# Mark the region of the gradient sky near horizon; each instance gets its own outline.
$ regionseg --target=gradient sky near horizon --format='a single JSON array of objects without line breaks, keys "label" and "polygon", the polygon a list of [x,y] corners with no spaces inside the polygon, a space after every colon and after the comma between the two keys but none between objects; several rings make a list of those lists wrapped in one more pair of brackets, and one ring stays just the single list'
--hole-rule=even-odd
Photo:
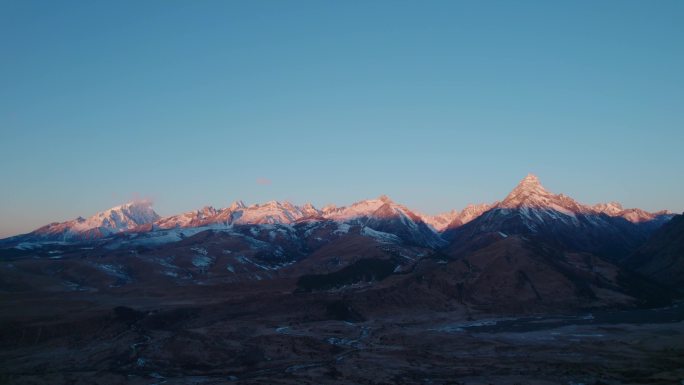
[{"label": "gradient sky near horizon", "polygon": [[47,223],[88,215],[140,196],[154,199],[157,213],[168,215],[209,205],[224,207],[237,198],[251,204],[274,199],[340,205],[384,194],[416,210],[433,213],[503,198],[529,171],[538,175],[545,187],[588,203],[617,200],[630,207],[684,211],[684,1],[160,1],[53,1],[1,0],[0,15],[0,237],[28,231]]}]

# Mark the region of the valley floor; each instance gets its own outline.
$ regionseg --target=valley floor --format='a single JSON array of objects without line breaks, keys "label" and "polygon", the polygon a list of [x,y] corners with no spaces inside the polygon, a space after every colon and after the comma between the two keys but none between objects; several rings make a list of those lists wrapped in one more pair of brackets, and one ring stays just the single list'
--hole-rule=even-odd
[{"label": "valley floor", "polygon": [[353,310],[324,306],[340,293],[293,294],[289,291],[238,293],[211,288],[202,288],[187,292],[139,295],[142,291],[112,294],[74,292],[66,298],[64,293],[21,294],[3,295],[0,301],[0,384],[409,384],[679,384],[684,377],[684,305],[652,310],[606,311],[567,316],[554,314],[499,317],[456,310],[445,312],[405,311],[401,317],[390,314],[366,315],[364,320],[354,320]]}]

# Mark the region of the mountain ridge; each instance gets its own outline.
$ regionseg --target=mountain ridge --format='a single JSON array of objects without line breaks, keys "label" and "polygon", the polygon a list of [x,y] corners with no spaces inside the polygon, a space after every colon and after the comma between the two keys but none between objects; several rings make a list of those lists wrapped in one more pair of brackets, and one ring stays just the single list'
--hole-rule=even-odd
[{"label": "mountain ridge", "polygon": [[[299,206],[286,201],[272,201],[247,205],[242,201],[234,201],[230,206],[218,209],[209,206],[183,213],[162,217],[152,210],[150,201],[129,202],[95,214],[87,219],[79,217],[73,220],[45,225],[31,232],[7,238],[2,241],[20,238],[37,241],[56,241],[69,242],[98,239],[121,233],[219,226],[248,225],[290,225],[305,219],[331,220],[342,223],[361,223],[363,218],[387,219],[394,216],[403,220],[408,227],[420,228],[423,237],[435,238],[427,232],[433,232],[438,238],[477,219],[491,210],[519,210],[526,215],[540,215],[555,216],[555,220],[576,222],[578,214],[621,218],[632,223],[652,223],[672,215],[666,210],[651,213],[637,208],[624,209],[619,202],[600,203],[591,206],[582,204],[563,194],[554,194],[543,187],[538,177],[529,173],[503,200],[490,203],[470,204],[461,210],[453,210],[435,215],[428,215],[412,210],[384,195],[374,199],[361,200],[346,206],[327,205],[320,209],[309,203]],[[428,240],[429,245],[437,246],[440,242],[435,239]]]}]

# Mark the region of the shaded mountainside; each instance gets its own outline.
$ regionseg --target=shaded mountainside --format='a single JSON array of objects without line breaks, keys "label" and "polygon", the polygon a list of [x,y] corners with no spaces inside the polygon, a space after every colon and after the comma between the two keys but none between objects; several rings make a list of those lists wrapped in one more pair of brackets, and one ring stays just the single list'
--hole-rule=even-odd
[{"label": "shaded mountainside", "polygon": [[670,290],[590,253],[565,252],[538,239],[516,236],[503,237],[483,239],[481,245],[459,255],[450,255],[439,252],[428,253],[409,263],[392,253],[381,259],[375,258],[360,259],[341,269],[325,273],[301,275],[297,284],[300,289],[306,291],[343,290],[348,301],[363,313],[388,313],[409,309],[452,310],[462,308],[477,312],[524,313],[547,310],[575,311],[608,307],[622,308],[666,305],[672,300]]},{"label": "shaded mountainside", "polygon": [[[53,292],[129,293],[142,290],[149,293],[197,287],[234,287],[237,291],[259,286],[268,291],[284,285],[292,292],[334,292],[345,298],[362,314],[386,314],[399,311],[466,309],[478,312],[526,313],[552,309],[566,311],[606,307],[655,306],[669,301],[668,292],[590,253],[564,252],[555,245],[531,237],[491,235],[471,244],[471,249],[451,254],[428,248],[389,243],[364,235],[358,225],[324,243],[301,244],[295,234],[279,233],[280,241],[270,241],[273,232],[253,233],[246,227],[243,234],[208,230],[173,243],[129,249],[98,247],[90,249],[63,245],[46,251],[17,250],[15,254],[2,253],[4,261],[0,265],[0,286],[3,291],[16,293]],[[336,230],[330,227],[317,230],[331,233]]]},{"label": "shaded mountainside", "polygon": [[647,242],[637,249],[633,254],[629,256],[625,262],[627,266],[653,279],[684,291],[684,215],[678,215],[670,221],[654,232]]},{"label": "shaded mountainside", "polygon": [[564,251],[556,245],[535,237],[515,236],[482,239],[480,247],[453,256],[455,260],[449,263],[444,270],[435,270],[429,279],[433,282],[447,282],[455,288],[461,300],[474,306],[492,311],[496,309],[506,309],[519,312],[536,308],[571,308],[640,305],[650,306],[668,303],[670,299],[669,291],[604,259],[590,253]]},{"label": "shaded mountainside", "polygon": [[569,216],[560,211],[522,208],[506,209],[496,208],[491,210],[469,223],[446,232],[443,236],[450,241],[449,250],[455,251],[466,248],[475,240],[489,234],[493,236],[528,235],[555,245],[564,250],[583,252],[590,252],[616,262],[626,257],[646,240],[652,231],[652,227],[645,224],[636,224],[619,217],[611,217],[601,214],[576,214]]}]

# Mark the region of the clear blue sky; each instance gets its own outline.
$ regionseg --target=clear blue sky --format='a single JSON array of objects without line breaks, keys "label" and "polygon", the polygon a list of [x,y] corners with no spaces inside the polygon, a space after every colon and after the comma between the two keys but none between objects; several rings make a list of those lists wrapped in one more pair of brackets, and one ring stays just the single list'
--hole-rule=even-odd
[{"label": "clear blue sky", "polygon": [[616,199],[631,207],[684,211],[684,1],[167,1],[1,1],[0,13],[0,237],[27,231],[49,222],[88,215],[138,196],[154,198],[157,212],[166,215],[210,205],[223,208],[236,198],[252,203],[275,199],[338,205],[384,194],[410,207],[430,213],[503,198],[527,172],[536,173],[551,191],[566,193],[587,204]]}]

